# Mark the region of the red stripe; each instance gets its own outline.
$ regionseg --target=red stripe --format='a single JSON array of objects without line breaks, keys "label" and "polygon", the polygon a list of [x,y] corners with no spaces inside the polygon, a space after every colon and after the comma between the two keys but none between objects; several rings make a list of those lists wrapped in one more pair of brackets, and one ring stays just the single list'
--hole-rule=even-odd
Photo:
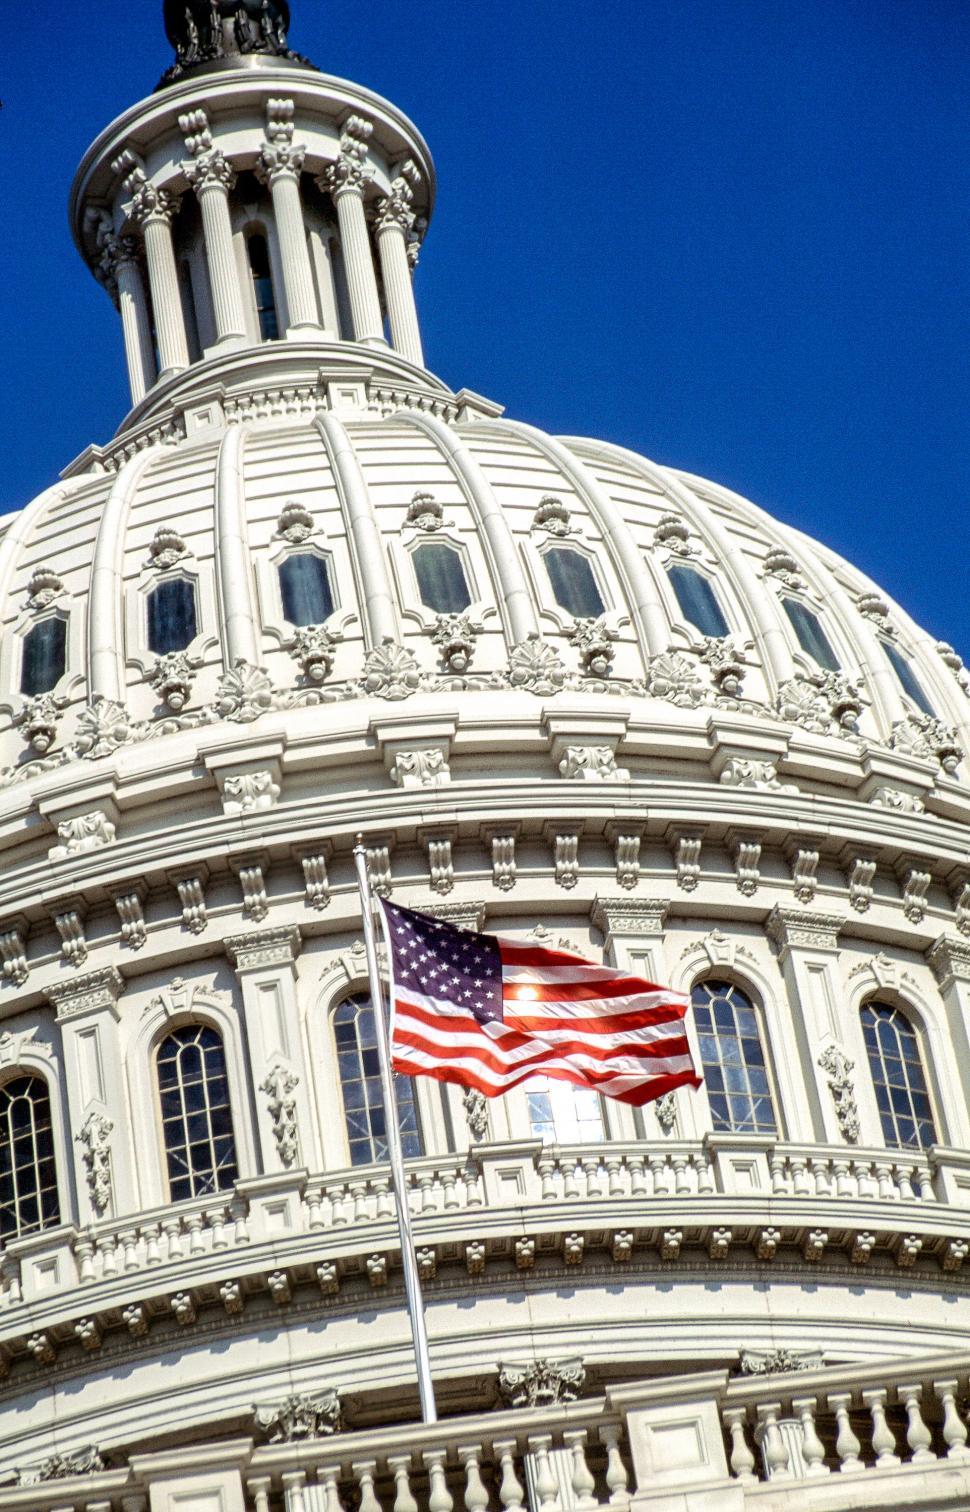
[{"label": "red stripe", "polygon": [[527,1004],[517,1004],[506,1021],[527,1032],[540,1034],[545,1031],[567,1027],[573,1031],[601,1034],[633,1032],[642,1028],[651,1028],[671,1023],[679,1023],[685,1016],[686,1010],[678,1007],[662,1010],[636,1010],[620,1014],[598,1016],[591,1018],[568,1015],[548,1015],[540,1017],[527,1012]]},{"label": "red stripe", "polygon": [[580,1001],[611,998],[620,996],[639,997],[647,993],[657,993],[663,990],[635,977],[619,976],[612,980],[583,981],[531,982],[503,981],[503,998],[522,999],[536,1001]]},{"label": "red stripe", "polygon": [[[560,965],[578,967],[594,964],[577,955],[535,945],[521,945],[499,937],[495,937],[502,963],[511,965],[544,967]],[[650,990],[662,990],[657,987]]]},{"label": "red stripe", "polygon": [[[465,1013],[437,1013],[410,1002],[398,996],[396,1000],[396,1013],[411,1016],[440,1031],[463,1032],[479,1036],[490,1045],[495,1043],[473,1016]],[[504,1025],[503,1042],[509,1046],[525,1045],[531,1042],[532,1036],[521,1033],[518,1029]],[[397,1020],[395,1020],[395,1038],[397,1030]]]},{"label": "red stripe", "polygon": [[[606,1047],[583,1040],[564,1040],[542,1043],[530,1059],[535,1062],[545,1058],[567,1058],[573,1054],[604,1063],[623,1058],[646,1061],[690,1056],[689,1042],[683,1035],[647,1044],[627,1043]],[[394,1044],[409,1044],[446,1059],[474,1056],[499,1069],[526,1064],[525,1060],[511,1061],[500,1052],[511,1047],[512,1035],[503,1036],[501,1041],[493,1041],[486,1035],[481,1035],[482,1045],[443,1044],[426,1039],[419,1031],[405,1028],[406,1020],[397,1020],[394,1031]],[[530,1037],[518,1037],[518,1045],[534,1043]]]}]

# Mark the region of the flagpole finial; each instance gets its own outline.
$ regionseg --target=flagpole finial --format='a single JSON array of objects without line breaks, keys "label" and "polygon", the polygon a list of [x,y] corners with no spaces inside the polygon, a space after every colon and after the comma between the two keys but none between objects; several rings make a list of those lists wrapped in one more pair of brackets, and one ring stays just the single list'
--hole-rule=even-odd
[{"label": "flagpole finial", "polygon": [[366,849],[364,841],[364,836],[362,832],[358,832],[355,837],[355,844],[353,850],[354,855],[363,853]]}]

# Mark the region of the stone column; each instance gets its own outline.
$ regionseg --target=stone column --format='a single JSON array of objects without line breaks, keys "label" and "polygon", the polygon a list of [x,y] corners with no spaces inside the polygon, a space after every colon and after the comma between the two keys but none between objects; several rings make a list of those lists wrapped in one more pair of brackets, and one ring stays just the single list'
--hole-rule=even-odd
[{"label": "stone column", "polygon": [[776,905],[767,920],[766,932],[777,948],[787,994],[777,1005],[781,1023],[765,1027],[776,1047],[794,1043],[798,1048],[800,1064],[790,1068],[776,1051],[774,1065],[779,1094],[786,1115],[784,1133],[789,1140],[816,1140],[835,1144],[856,1141],[860,1137],[855,1107],[824,1084],[836,1074],[819,1062],[827,1047],[842,1045],[842,988],[837,973],[839,931],[845,926],[841,918]]},{"label": "stone column", "polygon": [[129,215],[132,221],[141,228],[143,234],[160,364],[159,378],[163,379],[182,371],[190,364],[172,235],[172,221],[178,207],[178,197],[141,179],[133,184]]},{"label": "stone column", "polygon": [[130,236],[120,237],[110,234],[104,238],[99,275],[115,300],[121,316],[132,403],[137,405],[155,381],[156,369],[146,293],[138,258],[138,243]]},{"label": "stone column", "polygon": [[340,140],[340,155],[319,180],[322,189],[331,194],[337,211],[355,340],[374,345],[385,343],[375,270],[365,214],[363,196],[369,170],[365,165],[367,144],[374,127],[359,117],[351,116],[345,125]]},{"label": "stone column", "polygon": [[322,1162],[313,1118],[303,1034],[297,1004],[295,963],[303,944],[297,926],[279,926],[228,938],[223,942],[241,986],[245,1024],[253,1076],[253,1090],[258,1109],[257,1134],[262,1169],[267,1174],[305,1168],[318,1171]]},{"label": "stone column", "polygon": [[306,331],[318,336],[321,329],[305,227],[299,180],[305,157],[305,146],[292,144],[292,123],[285,124],[271,115],[268,130],[271,139],[262,149],[257,174],[270,188],[280,250],[288,316],[287,334],[298,337]]},{"label": "stone column", "polygon": [[413,179],[418,176],[413,164],[406,163],[399,176],[392,181],[390,194],[378,203],[375,229],[393,348],[416,366],[424,366],[423,352],[413,291],[408,247],[409,237],[414,224],[414,215],[411,207],[413,196],[407,173]]},{"label": "stone column", "polygon": [[62,1039],[68,1111],[71,1131],[80,1226],[139,1210],[140,1202],[129,1138],[132,1122],[126,1098],[118,1025],[118,1000],[124,984],[120,972],[109,966],[51,986],[46,993],[54,1008]]},{"label": "stone column", "polygon": [[209,279],[216,329],[216,345],[233,347],[246,343],[247,338],[239,275],[234,251],[229,206],[229,193],[236,179],[235,170],[219,149],[209,148],[184,165],[186,176],[198,199],[201,211]]},{"label": "stone column", "polygon": [[[965,1147],[970,1143],[970,1119],[967,1112],[970,1101],[970,941],[945,932],[935,941],[925,955],[940,987],[953,1049],[952,1076],[960,1085],[956,1096],[948,1096],[946,1113],[949,1126],[947,1132],[949,1145]],[[937,1058],[936,1068],[939,1083],[946,1086],[951,1078]],[[933,1050],[928,1044],[923,1051],[928,1062]]]}]

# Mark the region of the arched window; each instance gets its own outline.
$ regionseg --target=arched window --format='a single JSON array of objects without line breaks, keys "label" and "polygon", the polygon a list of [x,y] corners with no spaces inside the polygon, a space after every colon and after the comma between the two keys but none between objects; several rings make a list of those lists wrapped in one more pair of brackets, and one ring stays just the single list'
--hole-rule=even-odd
[{"label": "arched window", "polygon": [[914,672],[910,661],[896,645],[887,640],[882,640],[881,644],[903,691],[922,713],[935,718],[935,711]]},{"label": "arched window", "polygon": [[327,561],[311,553],[304,552],[287,556],[278,568],[278,572],[284,617],[289,622],[297,626],[318,625],[327,620],[335,608],[329,565]]},{"label": "arched window", "polygon": [[799,601],[783,595],[782,605],[792,626],[801,649],[825,670],[840,671],[840,663],[828,639],[817,615]]},{"label": "arched window", "polygon": [[158,584],[147,596],[148,647],[159,655],[184,650],[198,634],[195,587],[188,579],[172,578]]},{"label": "arched window", "polygon": [[456,549],[442,543],[421,545],[411,553],[421,599],[423,604],[439,613],[456,613],[468,608],[471,602],[471,596],[461,555]]},{"label": "arched window", "polygon": [[907,1017],[896,1007],[873,1000],[862,1007],[861,1018],[868,1060],[884,1138],[887,1146],[902,1148],[926,1148],[937,1142],[937,1133],[916,1032]]},{"label": "arched window", "polygon": [[43,620],[34,625],[23,638],[20,689],[21,693],[27,696],[34,696],[50,691],[64,674],[66,667],[67,621],[62,616],[55,616]]},{"label": "arched window", "polygon": [[161,1042],[157,1054],[157,1072],[163,1134],[171,1200],[180,1201],[232,1187],[238,1174],[225,1054],[221,1037],[213,1028],[203,1025],[188,1025],[174,1031]]},{"label": "arched window", "polygon": [[[356,1166],[387,1160],[385,1111],[381,1085],[374,1016],[369,994],[354,994],[341,1002],[334,1014],[333,1023],[351,1163]],[[395,1088],[403,1152],[406,1157],[420,1156],[423,1152],[411,1077],[395,1075]]]},{"label": "arched window", "polygon": [[8,1239],[56,1225],[60,1220],[50,1098],[44,1081],[36,1075],[19,1075],[0,1086],[0,1239]]},{"label": "arched window", "polygon": [[766,1062],[754,1006],[744,992],[730,981],[709,980],[695,986],[692,993],[692,1008],[699,1041],[704,1078],[715,1131],[775,1134],[777,1129]]},{"label": "arched window", "polygon": [[605,612],[605,605],[589,559],[580,552],[564,547],[551,547],[541,553],[557,603],[575,618],[597,618]]},{"label": "arched window", "polygon": [[675,564],[667,567],[667,574],[684,618],[704,635],[713,638],[722,638],[729,635],[729,627],[713,587],[705,575],[683,564]]},{"label": "arched window", "polygon": [[261,231],[254,231],[248,235],[246,244],[252,280],[259,330],[263,340],[279,339],[280,331],[266,236]]},{"label": "arched window", "polygon": [[536,1077],[524,1085],[531,1134],[545,1143],[570,1144],[597,1142],[606,1138],[599,1095],[593,1091],[561,1080],[545,1077]]}]

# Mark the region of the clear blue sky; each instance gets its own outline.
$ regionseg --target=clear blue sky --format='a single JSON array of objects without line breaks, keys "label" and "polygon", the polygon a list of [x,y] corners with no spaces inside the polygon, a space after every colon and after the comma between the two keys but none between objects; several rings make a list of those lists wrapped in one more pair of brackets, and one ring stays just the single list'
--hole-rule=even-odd
[{"label": "clear blue sky", "polygon": [[[850,556],[970,661],[968,402],[970,279],[970,9],[960,0],[478,0],[375,0],[364,6],[293,0],[292,43],[327,71],[361,80],[398,103],[426,134],[439,168],[439,201],[417,280],[429,364],[453,386],[470,386],[552,432],[599,435],[725,482]],[[0,247],[3,365],[1,508],[20,507],[90,441],[107,439],[126,409],[120,331],[109,301],[79,263],[66,230],[65,202],[75,163],[102,124],[152,87],[169,58],[157,0],[33,0],[3,39],[0,186],[7,212]]]}]

